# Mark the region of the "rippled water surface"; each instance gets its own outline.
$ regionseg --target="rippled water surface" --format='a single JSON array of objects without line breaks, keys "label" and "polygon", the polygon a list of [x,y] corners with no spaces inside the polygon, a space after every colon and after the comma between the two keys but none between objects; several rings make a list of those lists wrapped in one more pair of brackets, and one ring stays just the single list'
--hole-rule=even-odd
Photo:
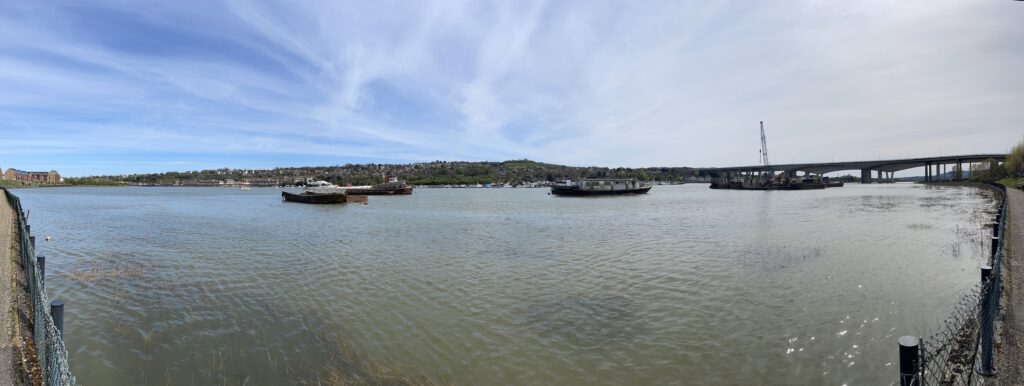
[{"label": "rippled water surface", "polygon": [[48,256],[47,281],[50,297],[65,300],[67,341],[74,373],[85,385],[192,384],[289,384],[344,379],[365,380],[389,377],[478,385],[539,384],[888,384],[896,379],[896,336],[921,333],[943,319],[957,299],[976,282],[984,251],[982,222],[990,219],[991,194],[974,188],[851,184],[843,188],[800,192],[715,191],[696,185],[659,186],[643,197],[558,198],[541,189],[419,189],[408,197],[371,197],[368,205],[317,206],[281,202],[277,189],[181,188],[70,188],[17,190],[29,211],[34,233],[53,237],[39,243],[39,253]]}]

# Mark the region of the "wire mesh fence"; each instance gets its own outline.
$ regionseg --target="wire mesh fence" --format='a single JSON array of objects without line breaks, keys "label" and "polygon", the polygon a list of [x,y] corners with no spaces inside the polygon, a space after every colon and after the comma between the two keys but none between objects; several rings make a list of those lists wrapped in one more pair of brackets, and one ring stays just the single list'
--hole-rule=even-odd
[{"label": "wire mesh fence", "polygon": [[926,385],[984,385],[988,376],[994,375],[993,348],[995,332],[994,324],[999,312],[1002,285],[1001,264],[1004,252],[1003,237],[1006,220],[1006,187],[992,184],[994,188],[1001,192],[998,213],[993,226],[992,247],[987,266],[982,266],[980,283],[970,290],[957,304],[950,315],[932,335],[919,339],[918,354],[908,360],[901,355],[900,384],[905,385],[921,386]]},{"label": "wire mesh fence", "polygon": [[14,212],[19,248],[18,252],[22,269],[24,270],[29,303],[33,342],[35,346],[36,355],[43,386],[55,386],[76,385],[76,379],[71,373],[66,349],[62,337],[62,333],[58,330],[50,313],[51,304],[46,293],[44,280],[35,254],[34,241],[30,233],[25,214],[18,197],[4,189],[4,193],[8,203]]}]

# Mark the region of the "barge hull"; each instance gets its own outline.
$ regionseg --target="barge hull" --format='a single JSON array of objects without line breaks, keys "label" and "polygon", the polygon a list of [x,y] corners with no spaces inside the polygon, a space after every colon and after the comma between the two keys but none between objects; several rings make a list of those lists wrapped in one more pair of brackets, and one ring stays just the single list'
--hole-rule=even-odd
[{"label": "barge hull", "polygon": [[282,196],[285,201],[294,202],[316,204],[333,204],[351,202],[366,202],[367,200],[365,196],[353,196],[339,193],[337,194],[298,194],[287,192],[282,192]]},{"label": "barge hull", "polygon": [[635,189],[605,190],[581,190],[574,187],[570,188],[560,187],[552,187],[551,193],[555,195],[576,196],[597,196],[618,195],[641,194],[647,193],[651,190],[651,186]]}]

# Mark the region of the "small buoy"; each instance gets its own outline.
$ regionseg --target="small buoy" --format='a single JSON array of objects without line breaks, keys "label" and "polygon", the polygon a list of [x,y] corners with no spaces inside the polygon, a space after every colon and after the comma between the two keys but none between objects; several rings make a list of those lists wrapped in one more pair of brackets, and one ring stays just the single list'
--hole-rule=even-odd
[{"label": "small buoy", "polygon": [[49,241],[51,238],[52,237],[48,235],[44,237],[44,239],[45,241]]}]

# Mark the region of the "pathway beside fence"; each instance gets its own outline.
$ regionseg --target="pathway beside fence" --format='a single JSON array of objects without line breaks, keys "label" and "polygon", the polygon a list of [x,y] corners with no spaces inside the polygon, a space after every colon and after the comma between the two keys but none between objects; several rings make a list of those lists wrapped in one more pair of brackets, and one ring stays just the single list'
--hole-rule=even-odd
[{"label": "pathway beside fence", "polygon": [[1008,207],[1008,222],[1006,232],[1006,258],[1003,262],[1005,272],[1004,290],[1006,295],[1002,312],[999,340],[999,353],[996,367],[998,372],[997,379],[1000,385],[1024,385],[1024,192],[1014,189],[1007,189]]},{"label": "pathway beside fence", "polygon": [[[22,379],[30,380],[31,384],[45,386],[75,386],[77,381],[70,371],[67,352],[63,342],[63,318],[64,304],[58,300],[50,302],[46,293],[45,278],[45,257],[35,255],[35,237],[31,235],[25,212],[18,197],[4,189],[0,189],[5,199],[0,203],[9,228],[1,233],[6,235],[3,240],[8,256],[3,260],[7,267],[6,278],[0,285],[8,286],[1,296],[21,296],[13,303],[20,305],[16,314],[12,313],[13,306],[3,311],[5,317],[13,317],[9,325],[18,327],[19,340],[4,344],[10,353],[19,353],[13,358],[26,358],[17,366],[3,364],[9,374],[15,376],[6,384],[17,385],[25,384]],[[5,384],[5,380],[0,377],[0,386]],[[7,363],[15,363],[11,358]]]},{"label": "pathway beside fence", "polygon": [[13,252],[13,231],[15,224],[12,210],[4,197],[0,202],[0,285],[3,289],[0,293],[0,325],[3,342],[0,348],[0,385],[17,385],[22,383],[15,368],[20,368],[20,362],[15,359],[19,357],[16,353],[15,346],[19,340],[15,335],[15,301],[17,285],[14,280],[14,265],[13,260],[16,255]]}]

